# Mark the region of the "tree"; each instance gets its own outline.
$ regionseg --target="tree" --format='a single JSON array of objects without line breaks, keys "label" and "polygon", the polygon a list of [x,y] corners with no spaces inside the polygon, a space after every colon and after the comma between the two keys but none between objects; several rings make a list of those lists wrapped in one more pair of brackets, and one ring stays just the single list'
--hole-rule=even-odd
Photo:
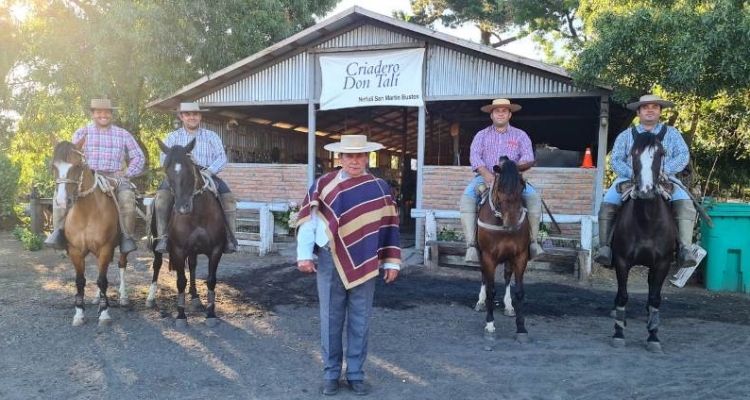
[{"label": "tree", "polygon": [[[0,59],[0,68],[9,63],[11,73],[0,69],[6,79],[6,91],[14,95],[5,97],[4,108],[16,110],[22,117],[12,141],[13,156],[21,165],[22,190],[30,189],[34,169],[43,166],[52,149],[47,138],[51,132],[62,138],[70,138],[74,130],[88,119],[87,110],[89,98],[112,97],[120,108],[116,123],[130,131],[155,157],[157,149],[152,142],[154,137],[161,137],[170,129],[171,117],[143,110],[143,105],[150,100],[166,95],[201,76],[225,67],[313,24],[315,16],[324,14],[332,9],[337,0],[226,0],[218,2],[207,0],[154,0],[148,1],[114,0],[105,2],[89,0],[28,0],[12,2],[27,5],[31,12],[10,37],[0,32],[0,45],[14,45],[17,50],[9,56],[12,60]],[[6,25],[0,16],[0,29]]]}]

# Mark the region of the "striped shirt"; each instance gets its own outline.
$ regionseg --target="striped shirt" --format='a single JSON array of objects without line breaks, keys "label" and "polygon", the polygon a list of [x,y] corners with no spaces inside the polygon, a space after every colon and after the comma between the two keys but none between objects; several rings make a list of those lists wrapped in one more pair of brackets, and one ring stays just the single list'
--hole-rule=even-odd
[{"label": "striped shirt", "polygon": [[473,171],[476,171],[479,167],[483,166],[492,171],[493,167],[498,164],[498,161],[501,156],[506,156],[511,160],[519,164],[526,163],[534,161],[534,156],[531,141],[529,137],[524,131],[509,125],[505,133],[500,133],[492,125],[476,133],[470,148],[470,162]]},{"label": "striped shirt", "polygon": [[[687,165],[689,161],[689,150],[679,130],[671,126],[667,126],[667,130],[662,143],[666,153],[662,163],[664,173],[669,176],[673,176],[683,170]],[[610,165],[612,169],[618,177],[630,179],[633,175],[632,160],[630,153],[633,143],[631,128],[628,128],[619,134],[616,139],[612,150],[610,154]],[[640,124],[636,126],[636,130],[641,134],[648,133],[658,134],[662,127],[663,123],[659,122],[650,133]]]},{"label": "striped shirt", "polygon": [[105,129],[101,129],[93,122],[92,122],[74,132],[73,139],[74,144],[85,137],[84,153],[88,165],[94,170],[105,173],[113,174],[121,171],[127,155],[130,161],[124,177],[129,178],[140,174],[143,170],[145,163],[145,156],[139,145],[130,133],[122,128],[112,125]]},{"label": "striped shirt", "polygon": [[[332,171],[316,180],[311,187],[301,207],[297,226],[300,231],[304,227],[315,228],[314,215],[324,222],[324,229],[336,268],[345,288],[349,289],[378,276],[379,266],[388,264],[401,265],[399,218],[390,191],[389,185],[384,181],[369,174],[344,179],[341,171]],[[304,235],[308,240],[302,241],[298,236],[298,254],[308,252],[316,241],[309,240],[321,233],[316,231]]]},{"label": "striped shirt", "polygon": [[[183,127],[168,134],[165,143],[169,148],[175,145],[186,146],[192,139],[196,139],[196,144],[191,154],[194,162],[198,165],[209,170],[212,174],[216,175],[226,167],[227,163],[227,159],[223,144],[219,136],[213,131],[202,128],[198,128],[194,135],[187,132]],[[160,156],[160,162],[163,166],[166,155],[162,152]]]}]

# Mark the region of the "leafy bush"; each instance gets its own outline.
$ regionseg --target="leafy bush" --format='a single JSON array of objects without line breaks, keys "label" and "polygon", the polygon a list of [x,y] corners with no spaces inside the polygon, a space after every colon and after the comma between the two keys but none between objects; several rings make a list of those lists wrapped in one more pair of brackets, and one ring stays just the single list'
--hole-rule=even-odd
[{"label": "leafy bush", "polygon": [[438,241],[459,241],[463,240],[463,236],[459,233],[453,228],[449,226],[442,226],[440,230],[438,231],[437,236]]},{"label": "leafy bush", "polygon": [[44,237],[41,235],[31,232],[28,228],[17,226],[13,229],[12,233],[15,238],[20,241],[25,249],[29,251],[35,251],[39,250],[43,247]]},{"label": "leafy bush", "polygon": [[14,215],[13,205],[14,205],[16,199],[18,188],[18,182],[20,174],[20,169],[10,161],[4,152],[0,152],[0,176],[4,177],[0,181],[0,218],[8,217]]}]

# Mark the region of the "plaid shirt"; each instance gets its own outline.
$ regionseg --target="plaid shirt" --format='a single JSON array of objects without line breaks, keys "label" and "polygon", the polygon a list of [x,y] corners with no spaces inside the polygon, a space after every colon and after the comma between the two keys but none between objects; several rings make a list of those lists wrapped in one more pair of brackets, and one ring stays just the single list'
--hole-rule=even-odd
[{"label": "plaid shirt", "polygon": [[[671,126],[667,126],[667,130],[662,143],[667,155],[663,159],[663,172],[669,176],[673,176],[684,169],[687,165],[689,161],[689,150],[680,132],[675,128]],[[632,164],[632,158],[629,153],[634,143],[630,127],[619,134],[616,140],[610,155],[610,165],[613,171],[621,178],[632,178],[633,173]],[[653,134],[658,134],[662,127],[663,123],[658,123],[653,129]],[[641,134],[647,132],[643,126],[639,124],[635,129]]]},{"label": "plaid shirt", "polygon": [[74,132],[73,139],[74,144],[85,137],[84,153],[88,164],[94,170],[111,174],[121,172],[126,155],[130,161],[123,177],[130,178],[142,173],[145,163],[145,157],[143,151],[130,133],[124,129],[111,124],[107,129],[100,129],[92,122]]},{"label": "plaid shirt", "polygon": [[479,167],[483,166],[491,171],[498,161],[501,156],[506,156],[511,160],[519,164],[535,161],[530,138],[524,131],[509,125],[505,133],[499,133],[492,125],[476,133],[470,148],[470,162],[473,171],[476,171]]},{"label": "plaid shirt", "polygon": [[[202,128],[198,128],[195,135],[189,134],[183,127],[170,133],[165,140],[165,144],[170,147],[177,145],[186,146],[192,139],[196,139],[196,144],[191,154],[194,162],[198,165],[209,170],[212,174],[216,175],[226,167],[227,163],[227,159],[223,144],[220,138],[215,132]],[[162,152],[160,156],[160,161],[163,166],[166,155]]]}]

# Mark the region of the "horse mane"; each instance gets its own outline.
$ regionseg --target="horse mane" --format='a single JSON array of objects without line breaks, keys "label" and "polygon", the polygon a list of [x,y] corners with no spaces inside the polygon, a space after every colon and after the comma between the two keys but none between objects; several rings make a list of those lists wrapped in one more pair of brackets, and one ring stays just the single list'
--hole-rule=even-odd
[{"label": "horse mane", "polygon": [[78,151],[73,143],[66,141],[61,141],[54,147],[53,154],[53,163],[50,164],[51,169],[54,162],[54,160],[60,160],[68,162],[72,154],[76,154]]},{"label": "horse mane", "polygon": [[646,148],[653,147],[663,148],[661,141],[657,135],[653,134],[638,134],[635,139],[633,145],[631,149],[631,155],[641,154]]},{"label": "horse mane", "polygon": [[519,175],[519,171],[516,163],[506,157],[501,157],[500,162],[502,166],[499,173],[497,173],[495,178],[496,194],[502,194],[506,201],[511,201],[521,197],[523,190],[523,182]]}]

